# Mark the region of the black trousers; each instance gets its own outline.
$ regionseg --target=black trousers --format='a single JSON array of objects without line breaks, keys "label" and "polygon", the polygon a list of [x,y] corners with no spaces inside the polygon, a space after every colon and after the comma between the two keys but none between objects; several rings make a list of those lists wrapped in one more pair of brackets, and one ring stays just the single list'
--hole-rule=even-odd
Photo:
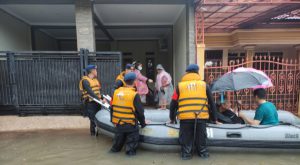
[{"label": "black trousers", "polygon": [[[202,120],[198,119],[196,123],[196,130],[194,130],[195,126],[195,120],[184,120],[180,121],[180,128],[179,137],[179,141],[181,145],[181,154],[183,157],[188,156],[192,156],[193,148],[193,147],[195,148],[199,156],[202,153],[207,151],[207,147],[206,142],[207,138],[206,127],[206,120]],[[195,135],[194,134],[195,131]]]},{"label": "black trousers", "polygon": [[129,124],[123,124],[125,125],[120,125],[116,126],[116,131],[113,142],[113,147],[112,145],[111,151],[116,152],[120,152],[123,147],[125,143],[125,148],[126,154],[133,153],[135,153],[138,146],[139,138],[139,131],[138,126],[134,126]]},{"label": "black trousers", "polygon": [[95,102],[87,102],[86,105],[86,111],[88,118],[89,116],[90,122],[90,132],[93,136],[95,133],[95,129],[96,125],[95,116],[97,112],[101,109],[101,106],[99,105]]}]

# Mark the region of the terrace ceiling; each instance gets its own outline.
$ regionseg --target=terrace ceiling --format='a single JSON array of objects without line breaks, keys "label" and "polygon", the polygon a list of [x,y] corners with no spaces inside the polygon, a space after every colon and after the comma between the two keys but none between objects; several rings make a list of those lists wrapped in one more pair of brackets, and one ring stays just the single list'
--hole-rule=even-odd
[{"label": "terrace ceiling", "polygon": [[230,32],[237,29],[265,28],[286,28],[290,27],[295,28],[300,28],[300,21],[296,19],[291,20],[283,22],[283,21],[270,19],[284,14],[293,12],[295,16],[297,14],[300,8],[300,1],[296,0],[201,0],[196,0],[196,19],[198,30],[201,33],[201,13],[203,13],[204,23],[204,28],[206,33]]}]

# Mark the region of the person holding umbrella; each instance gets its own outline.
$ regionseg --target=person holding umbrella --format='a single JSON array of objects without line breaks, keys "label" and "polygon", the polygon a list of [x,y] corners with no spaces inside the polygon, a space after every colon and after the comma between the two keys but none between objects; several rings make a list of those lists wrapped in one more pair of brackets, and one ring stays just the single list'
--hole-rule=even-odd
[{"label": "person holding umbrella", "polygon": [[177,116],[180,121],[179,140],[181,147],[181,159],[186,160],[191,159],[195,147],[199,156],[205,158],[209,157],[209,153],[207,149],[206,140],[207,140],[206,129],[206,124],[210,117],[214,123],[217,123],[216,112],[216,108],[211,91],[207,84],[204,82],[199,74],[199,66],[195,64],[192,64],[187,67],[186,71],[187,73],[183,76],[181,81],[176,88],[174,92],[170,106],[170,117],[171,123],[175,122]]},{"label": "person holding umbrella", "polygon": [[[266,92],[264,88],[272,87],[273,85],[271,80],[264,72],[252,68],[248,68],[240,67],[221,76],[212,86],[212,91],[217,92],[232,91],[236,91],[243,89],[250,88],[254,89],[254,97],[256,102],[259,106],[256,111],[254,119],[250,119],[243,114],[240,113],[239,116],[247,123],[254,125],[276,125],[279,123],[278,118],[277,110],[274,104],[270,102],[266,101]],[[237,93],[235,92],[235,95],[237,99]]]},{"label": "person holding umbrella", "polygon": [[279,123],[277,110],[274,104],[270,102],[266,101],[266,93],[265,89],[261,88],[257,88],[259,89],[255,89],[253,94],[256,102],[258,104],[258,108],[256,110],[254,119],[251,119],[247,117],[242,113],[239,114],[239,115],[243,120],[252,125],[278,125]]}]

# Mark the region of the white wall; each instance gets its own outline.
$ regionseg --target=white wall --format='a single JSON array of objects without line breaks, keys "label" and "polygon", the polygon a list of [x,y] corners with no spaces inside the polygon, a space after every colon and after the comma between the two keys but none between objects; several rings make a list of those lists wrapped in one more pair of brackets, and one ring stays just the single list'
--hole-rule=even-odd
[{"label": "white wall", "polygon": [[35,40],[35,50],[42,51],[57,51],[58,49],[58,44],[56,40],[52,37],[41,31],[37,30],[34,32]]},{"label": "white wall", "polygon": [[0,51],[5,51],[9,50],[14,51],[26,51],[31,50],[31,39],[30,26],[19,20],[9,15],[2,10],[0,8]]},{"label": "white wall", "polygon": [[181,77],[185,72],[186,64],[187,66],[186,57],[187,56],[186,51],[186,9],[184,8],[179,17],[174,25],[173,30],[173,45],[174,63],[173,61],[174,69],[174,74],[173,78],[176,84],[179,80],[180,82]]}]

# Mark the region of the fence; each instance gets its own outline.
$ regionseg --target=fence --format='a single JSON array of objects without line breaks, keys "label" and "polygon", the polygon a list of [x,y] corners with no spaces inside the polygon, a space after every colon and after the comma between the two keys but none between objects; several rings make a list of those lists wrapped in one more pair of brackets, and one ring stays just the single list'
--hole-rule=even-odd
[{"label": "fence", "polygon": [[88,64],[96,64],[98,67],[98,75],[103,87],[102,92],[110,95],[113,87],[114,78],[120,73],[121,59],[121,54],[117,52],[99,52],[91,53],[83,49],[79,52],[4,52],[0,52],[0,112],[4,113],[35,114],[79,114],[81,105],[78,83],[82,75],[84,74],[83,69]]},{"label": "fence", "polygon": [[[225,73],[239,67],[252,67],[264,71],[270,78],[274,86],[267,89],[268,94],[267,99],[272,102],[276,105],[278,109],[289,111],[293,113],[297,113],[299,104],[300,82],[300,66],[299,61],[280,58],[276,58],[268,56],[257,56],[251,61],[245,61],[244,59],[240,59],[232,62],[227,66],[222,66],[221,62],[217,63],[217,65],[210,67],[205,68],[205,80],[210,84],[221,76]],[[243,104],[242,109],[255,109],[256,107],[253,101],[252,93],[252,89],[246,89],[237,91],[238,99],[242,100]],[[236,98],[234,96],[232,92],[227,92],[227,99],[234,102]],[[216,100],[218,98],[218,94],[214,94]]]}]

